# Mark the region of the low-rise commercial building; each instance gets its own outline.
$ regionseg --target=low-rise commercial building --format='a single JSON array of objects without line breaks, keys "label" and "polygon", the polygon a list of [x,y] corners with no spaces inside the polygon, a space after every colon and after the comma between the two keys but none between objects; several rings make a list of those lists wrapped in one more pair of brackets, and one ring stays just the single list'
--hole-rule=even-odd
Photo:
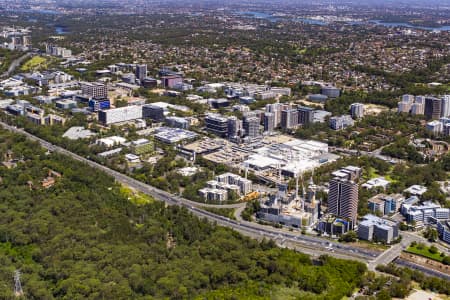
[{"label": "low-rise commercial building", "polygon": [[151,153],[154,149],[154,143],[147,139],[143,138],[135,141],[132,141],[130,145],[130,148],[133,154],[138,155],[144,154],[147,153]]},{"label": "low-rise commercial building", "polygon": [[173,74],[170,75],[162,76],[161,79],[162,84],[164,88],[174,88],[176,85],[181,84],[183,83],[183,79],[182,76]]},{"label": "low-rise commercial building", "polygon": [[321,90],[321,94],[326,96],[330,98],[337,98],[340,96],[341,92],[342,91],[338,88],[333,86],[322,86]]},{"label": "low-rise commercial building", "polygon": [[197,137],[199,135],[195,133],[187,130],[176,128],[164,127],[160,127],[156,129],[156,134],[154,135],[156,139],[164,143],[171,144],[178,143],[185,140],[191,140]]},{"label": "low-rise commercial building", "polygon": [[89,137],[95,136],[95,133],[94,133],[88,129],[86,129],[83,127],[75,127],[77,126],[69,128],[62,136],[63,137],[73,140],[91,138]]},{"label": "low-rise commercial building", "polygon": [[63,99],[61,100],[55,101],[55,104],[57,108],[66,110],[69,109],[76,108],[77,106],[77,102],[73,100],[69,99]]},{"label": "low-rise commercial building", "polygon": [[81,87],[82,94],[87,96],[91,98],[107,98],[107,86],[104,84],[96,82],[82,82],[81,85],[80,83]]},{"label": "low-rise commercial building", "polygon": [[231,195],[238,197],[244,196],[252,191],[252,181],[244,178],[238,175],[230,173],[225,173],[215,177],[215,180],[211,180],[207,182],[207,187],[199,190],[199,194],[207,201],[223,201],[228,200]]},{"label": "low-rise commercial building", "polygon": [[110,109],[110,100],[106,98],[94,98],[89,100],[88,105],[93,112],[97,112],[100,110],[105,110]]},{"label": "low-rise commercial building", "polygon": [[341,130],[354,125],[354,121],[350,115],[344,115],[340,116],[335,116],[330,118],[329,123],[331,128],[335,130]]},{"label": "low-rise commercial building", "polygon": [[184,129],[188,129],[189,127],[190,122],[185,118],[173,116],[169,117],[166,117],[165,121],[168,126],[178,128]]},{"label": "low-rise commercial building", "polygon": [[205,120],[206,130],[218,136],[222,137],[226,137],[228,132],[228,119],[218,114],[208,114],[205,118]]},{"label": "low-rise commercial building", "polygon": [[399,235],[399,227],[398,223],[369,214],[363,217],[363,220],[359,223],[358,228],[358,238],[365,240],[372,241],[380,241],[388,244],[397,239]]},{"label": "low-rise commercial building", "polygon": [[164,120],[165,116],[165,112],[164,108],[156,105],[151,104],[147,104],[143,106],[143,117],[145,118],[149,118],[157,122],[161,122]]},{"label": "low-rise commercial building", "polygon": [[339,235],[337,236],[344,234],[353,228],[352,226],[352,222],[349,221],[345,219],[337,217],[333,215],[325,215],[323,216],[322,216],[317,225],[317,231],[331,235]]},{"label": "low-rise commercial building", "polygon": [[443,208],[438,204],[434,203],[430,201],[426,201],[420,205],[415,205],[407,203],[403,203],[401,210],[402,215],[405,217],[408,223],[414,223],[418,226],[426,225],[431,223],[435,223],[439,221],[444,220],[450,219],[450,208]]},{"label": "low-rise commercial building", "polygon": [[102,138],[96,141],[97,146],[98,145],[101,145],[109,148],[110,147],[123,144],[126,142],[126,139],[122,137],[116,136],[112,136],[110,137]]},{"label": "low-rise commercial building", "polygon": [[361,185],[362,187],[367,189],[370,190],[374,188],[382,188],[384,191],[390,184],[390,182],[383,177],[377,177],[379,178],[374,178],[369,180],[365,183]]},{"label": "low-rise commercial building", "polygon": [[241,195],[245,195],[249,193],[253,190],[252,185],[252,181],[244,178],[238,175],[231,173],[225,173],[215,177],[215,180],[218,182],[227,184],[236,185],[239,187],[239,194]]},{"label": "low-rise commercial building", "polygon": [[368,200],[368,207],[372,213],[377,213],[381,215],[388,215],[397,212],[400,208],[405,198],[400,194],[389,195],[382,194],[378,194]]},{"label": "low-rise commercial building", "polygon": [[450,224],[449,220],[444,220],[446,221],[441,221],[437,223],[437,228],[439,236],[442,240],[448,244],[450,244]]},{"label": "low-rise commercial building", "polygon": [[143,116],[143,106],[131,105],[133,106],[127,106],[119,108],[98,111],[98,117],[99,121],[106,125],[123,122],[129,121],[137,119],[141,119]]},{"label": "low-rise commercial building", "polygon": [[199,190],[199,194],[206,200],[204,201],[221,202],[226,201],[228,198],[228,194],[227,190],[222,189],[204,188]]},{"label": "low-rise commercial building", "polygon": [[404,194],[405,193],[412,195],[420,196],[426,192],[427,191],[427,187],[419,185],[413,185],[408,188],[404,190]]},{"label": "low-rise commercial building", "polygon": [[426,130],[433,135],[438,135],[442,133],[443,131],[443,125],[440,121],[436,120],[435,120],[428,122],[426,125]]}]

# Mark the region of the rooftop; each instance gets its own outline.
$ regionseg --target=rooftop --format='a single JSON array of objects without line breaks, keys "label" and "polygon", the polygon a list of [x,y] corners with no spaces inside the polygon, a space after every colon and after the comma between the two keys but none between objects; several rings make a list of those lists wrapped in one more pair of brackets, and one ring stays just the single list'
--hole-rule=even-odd
[{"label": "rooftop", "polygon": [[379,178],[374,178],[367,181],[366,183],[362,184],[362,188],[363,187],[370,189],[376,187],[381,187],[385,188],[386,187],[391,183],[383,177],[377,177]]},{"label": "rooftop", "polygon": [[413,195],[417,195],[419,196],[423,194],[427,191],[427,188],[425,186],[417,185],[413,185],[403,191],[409,193]]},{"label": "rooftop", "polygon": [[396,225],[396,223],[392,221],[378,217],[374,215],[370,214],[363,216],[363,221],[362,221],[358,224],[365,226],[375,226],[388,230],[392,227]]},{"label": "rooftop", "polygon": [[182,129],[177,128],[161,127],[155,130],[156,132],[155,137],[160,140],[167,143],[176,143],[186,139],[190,139],[194,138],[198,136],[198,134],[194,133],[194,132]]},{"label": "rooftop", "polygon": [[91,137],[97,135],[88,129],[84,129],[84,127],[71,127],[64,133],[62,137],[65,137],[72,140],[83,139]]}]

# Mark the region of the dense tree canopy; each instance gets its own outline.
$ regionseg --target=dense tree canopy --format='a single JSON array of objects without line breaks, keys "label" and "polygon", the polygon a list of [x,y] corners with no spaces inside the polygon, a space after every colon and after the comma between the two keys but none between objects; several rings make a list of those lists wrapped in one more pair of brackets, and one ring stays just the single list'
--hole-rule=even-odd
[{"label": "dense tree canopy", "polygon": [[[367,268],[361,263],[324,257],[315,265],[308,256],[285,249],[276,248],[272,242],[259,242],[242,236],[234,231],[216,226],[193,216],[185,209],[174,206],[168,207],[156,201],[138,207],[130,202],[112,178],[87,166],[57,154],[49,154],[25,138],[0,132],[0,154],[3,158],[7,152],[18,161],[17,166],[11,169],[1,166],[0,219],[0,299],[12,297],[13,285],[12,274],[17,268],[23,272],[22,283],[27,297],[31,299],[138,299],[169,298],[173,299],[212,298],[222,295],[233,295],[238,298],[268,298],[270,294],[285,289],[292,289],[297,297],[332,299],[338,299],[350,294],[360,283]],[[53,187],[47,189],[41,188],[41,180],[47,176],[50,169],[62,175]]]}]

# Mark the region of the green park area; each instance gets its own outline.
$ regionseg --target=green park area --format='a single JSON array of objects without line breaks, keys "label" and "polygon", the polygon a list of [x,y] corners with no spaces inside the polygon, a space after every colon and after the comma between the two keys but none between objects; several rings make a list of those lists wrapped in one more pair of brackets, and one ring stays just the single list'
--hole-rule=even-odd
[{"label": "green park area", "polygon": [[441,254],[435,246],[429,246],[431,247],[426,246],[423,244],[412,243],[405,251],[406,252],[428,258],[439,262],[443,262],[445,256],[441,256]]},{"label": "green park area", "polygon": [[21,68],[22,71],[29,71],[37,69],[42,69],[46,67],[47,65],[47,59],[43,57],[39,56],[34,56],[23,64]]},{"label": "green park area", "polygon": [[154,199],[150,196],[140,192],[138,192],[130,188],[125,186],[121,186],[120,191],[122,195],[126,197],[129,201],[136,205],[143,205],[148,204],[154,202]]}]

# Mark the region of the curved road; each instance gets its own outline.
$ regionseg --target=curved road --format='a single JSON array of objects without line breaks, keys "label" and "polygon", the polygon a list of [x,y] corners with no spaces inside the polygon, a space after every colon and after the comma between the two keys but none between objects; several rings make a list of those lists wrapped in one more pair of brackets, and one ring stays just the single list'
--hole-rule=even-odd
[{"label": "curved road", "polygon": [[14,71],[26,58],[30,57],[33,53],[31,53],[29,52],[18,58],[13,61],[6,72],[3,73],[0,77],[0,78],[4,78],[10,76]]},{"label": "curved road", "polygon": [[264,238],[273,240],[283,247],[293,248],[308,254],[315,256],[326,254],[340,258],[358,260],[367,263],[378,257],[379,252],[341,244],[322,238],[303,235],[295,232],[291,232],[266,226],[251,222],[230,220],[232,219],[211,213],[195,206],[199,203],[188,200],[148,185],[102,165],[87,159],[35,136],[21,129],[0,122],[0,126],[11,131],[25,135],[30,139],[38,142],[46,149],[69,156],[90,166],[101,170],[113,177],[118,181],[153,197],[158,200],[163,201],[170,205],[184,206],[195,215],[199,217],[205,218],[220,225],[231,228],[253,238],[260,239]]}]

